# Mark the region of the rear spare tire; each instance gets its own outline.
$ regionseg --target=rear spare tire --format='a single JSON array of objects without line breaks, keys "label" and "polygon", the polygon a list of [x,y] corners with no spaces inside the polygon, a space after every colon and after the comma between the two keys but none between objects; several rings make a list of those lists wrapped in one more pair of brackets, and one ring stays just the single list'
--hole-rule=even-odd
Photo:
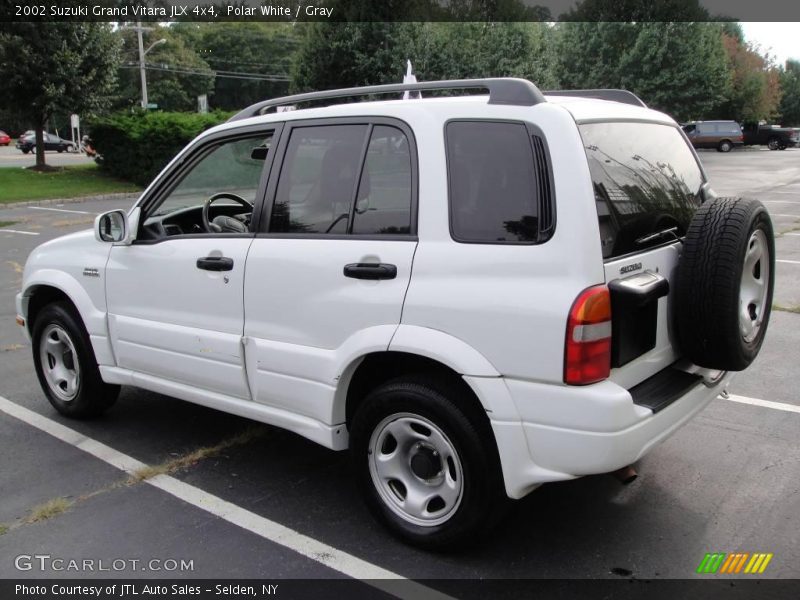
[{"label": "rear spare tire", "polygon": [[774,284],[774,236],[771,220],[765,207],[758,200],[737,198],[717,198],[706,203],[698,209],[687,231],[677,274],[675,305],[675,320],[679,345],[684,355],[698,365],[708,368],[736,371],[742,370],[749,366],[758,354],[766,332],[771,309]]}]

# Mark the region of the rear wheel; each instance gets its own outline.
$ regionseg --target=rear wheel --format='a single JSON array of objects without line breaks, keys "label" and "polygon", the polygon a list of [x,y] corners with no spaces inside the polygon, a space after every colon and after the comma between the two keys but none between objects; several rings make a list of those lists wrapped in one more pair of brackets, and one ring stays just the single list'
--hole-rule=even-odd
[{"label": "rear wheel", "polygon": [[775,150],[779,149],[780,146],[780,142],[778,138],[772,138],[768,140],[768,148],[771,150]]},{"label": "rear wheel", "polygon": [[88,335],[73,307],[65,302],[57,302],[44,307],[35,319],[32,333],[34,366],[41,386],[51,404],[62,414],[69,417],[82,418],[97,416],[113,405],[119,393],[119,386],[106,384],[102,381]]},{"label": "rear wheel", "polygon": [[733,147],[732,143],[728,140],[724,140],[719,143],[718,147],[718,151],[725,153],[729,152],[731,151]]},{"label": "rear wheel", "polygon": [[453,546],[471,541],[490,528],[502,515],[506,501],[493,437],[487,423],[478,423],[476,417],[453,402],[462,393],[460,388],[434,378],[420,376],[390,381],[371,392],[354,416],[351,429],[351,454],[359,484],[367,505],[375,517],[398,537],[414,545],[433,549]]}]

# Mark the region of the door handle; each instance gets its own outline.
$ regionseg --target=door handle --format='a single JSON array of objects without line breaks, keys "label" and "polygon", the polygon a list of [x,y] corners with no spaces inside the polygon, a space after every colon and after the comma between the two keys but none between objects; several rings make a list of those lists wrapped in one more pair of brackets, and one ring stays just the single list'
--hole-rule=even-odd
[{"label": "door handle", "polygon": [[386,280],[396,278],[397,272],[397,268],[394,264],[378,263],[355,263],[345,265],[343,270],[344,276],[357,279],[366,280]]},{"label": "door handle", "polygon": [[197,268],[199,269],[211,271],[230,271],[233,269],[234,263],[233,259],[227,257],[207,256],[209,257],[198,258],[196,264]]}]

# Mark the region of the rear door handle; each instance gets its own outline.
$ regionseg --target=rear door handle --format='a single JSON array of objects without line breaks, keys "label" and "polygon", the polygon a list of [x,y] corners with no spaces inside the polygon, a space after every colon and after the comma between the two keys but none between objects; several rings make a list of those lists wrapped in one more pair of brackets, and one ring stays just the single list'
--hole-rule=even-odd
[{"label": "rear door handle", "polygon": [[207,256],[209,257],[198,258],[196,264],[197,268],[199,269],[211,271],[230,271],[233,269],[234,263],[233,259],[227,257]]},{"label": "rear door handle", "polygon": [[345,265],[343,270],[344,276],[352,278],[366,280],[386,280],[396,278],[397,272],[397,268],[394,264],[378,263],[355,263]]}]

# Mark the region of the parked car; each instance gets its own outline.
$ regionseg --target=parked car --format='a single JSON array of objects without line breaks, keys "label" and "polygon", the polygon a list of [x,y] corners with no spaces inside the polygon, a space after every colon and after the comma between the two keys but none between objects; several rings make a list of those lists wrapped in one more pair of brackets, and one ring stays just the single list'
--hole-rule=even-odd
[{"label": "parked car", "polygon": [[[67,151],[73,152],[76,151],[76,146],[72,141],[63,139],[56,135],[45,132],[44,134],[45,151],[54,150],[60,153]],[[17,140],[16,147],[26,154],[35,150],[36,142],[35,132],[27,132]]]},{"label": "parked car", "polygon": [[696,148],[715,148],[721,152],[730,152],[734,147],[742,146],[744,142],[743,133],[738,123],[730,120],[719,120],[717,121],[700,121],[684,124],[683,129],[692,144]]},{"label": "parked car", "polygon": [[[32,342],[33,362],[44,394],[56,410],[71,418],[95,417],[113,405],[122,385],[133,385],[288,429],[332,450],[349,449],[358,487],[374,516],[401,539],[425,547],[456,547],[492,530],[509,498],[519,499],[544,483],[613,471],[630,481],[633,463],[708,406],[758,354],[767,330],[774,284],[774,236],[769,214],[758,200],[716,197],[695,152],[672,117],[648,108],[633,94],[617,91],[545,92],[522,79],[486,79],[379,86],[296,95],[255,104],[190,142],[129,210],[113,210],[98,217],[92,230],[45,242],[29,255],[16,301],[17,321]],[[465,88],[488,89],[488,95],[363,102],[348,101],[357,96]],[[302,109],[303,103],[338,100],[344,104]],[[287,104],[299,110],[272,112]]]},{"label": "parked car", "polygon": [[744,142],[745,145],[766,145],[771,150],[784,150],[787,148],[796,146],[798,142],[797,132],[791,128],[785,128],[774,125],[766,125],[755,123],[743,124]]},{"label": "parked car", "polygon": [[4,131],[0,130],[0,146],[7,146],[9,145],[11,141],[11,137]]}]

